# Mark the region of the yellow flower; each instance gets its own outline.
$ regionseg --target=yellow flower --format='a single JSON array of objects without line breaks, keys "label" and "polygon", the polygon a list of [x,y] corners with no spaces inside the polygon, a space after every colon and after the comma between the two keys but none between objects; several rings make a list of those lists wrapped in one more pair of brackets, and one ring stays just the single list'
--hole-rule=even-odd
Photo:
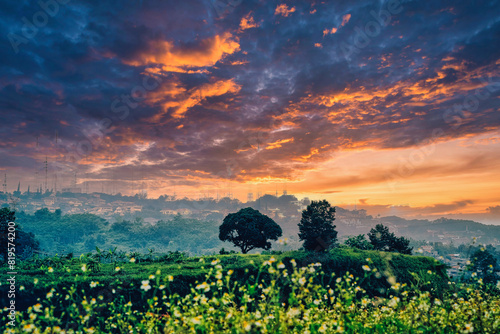
[{"label": "yellow flower", "polygon": [[55,270],[51,267],[49,267],[48,270],[49,273],[51,273]]},{"label": "yellow flower", "polygon": [[133,258],[130,258],[129,262],[134,263],[136,262],[136,259],[132,257]]}]

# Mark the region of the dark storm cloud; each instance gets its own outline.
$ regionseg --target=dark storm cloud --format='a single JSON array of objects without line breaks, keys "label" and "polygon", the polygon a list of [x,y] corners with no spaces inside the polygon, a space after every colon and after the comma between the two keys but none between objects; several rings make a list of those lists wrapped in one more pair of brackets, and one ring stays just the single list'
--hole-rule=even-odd
[{"label": "dark storm cloud", "polygon": [[[6,158],[23,153],[38,160],[33,144],[37,136],[54,158],[70,155],[78,160],[92,160],[97,164],[118,164],[113,173],[124,179],[130,176],[127,164],[153,177],[185,175],[198,170],[200,178],[227,178],[241,180],[270,176],[293,178],[298,173],[329,157],[338,148],[361,147],[391,148],[412,146],[426,140],[437,140],[485,132],[499,127],[498,96],[500,91],[499,58],[500,21],[496,14],[500,8],[499,1],[458,2],[454,1],[369,1],[312,3],[308,1],[287,2],[287,15],[276,13],[278,2],[248,1],[217,9],[212,1],[71,1],[60,7],[58,12],[14,53],[11,34],[23,35],[24,16],[29,20],[41,9],[27,1],[2,1],[0,49],[0,105],[2,152]],[[95,178],[109,177],[109,168],[95,171]],[[254,24],[248,27],[241,25],[243,17],[251,18]],[[9,159],[21,167],[30,168],[22,159]],[[61,141],[59,149],[53,141],[56,131]],[[92,171],[86,163],[80,168]]]}]

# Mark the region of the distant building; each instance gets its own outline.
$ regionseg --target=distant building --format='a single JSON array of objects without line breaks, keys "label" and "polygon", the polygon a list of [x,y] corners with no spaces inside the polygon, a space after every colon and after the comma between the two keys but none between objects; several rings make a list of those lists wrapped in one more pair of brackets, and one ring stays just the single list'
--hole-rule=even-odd
[{"label": "distant building", "polygon": [[62,192],[64,193],[68,192],[69,193],[82,193],[82,189],[78,187],[70,187],[68,188],[62,188]]}]

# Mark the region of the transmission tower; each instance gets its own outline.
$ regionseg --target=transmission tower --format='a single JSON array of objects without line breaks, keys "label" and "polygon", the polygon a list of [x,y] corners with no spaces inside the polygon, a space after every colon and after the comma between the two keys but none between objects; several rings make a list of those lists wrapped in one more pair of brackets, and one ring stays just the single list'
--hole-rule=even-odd
[{"label": "transmission tower", "polygon": [[3,185],[3,193],[6,194],[7,192],[7,174],[4,174],[4,181],[2,187]]}]

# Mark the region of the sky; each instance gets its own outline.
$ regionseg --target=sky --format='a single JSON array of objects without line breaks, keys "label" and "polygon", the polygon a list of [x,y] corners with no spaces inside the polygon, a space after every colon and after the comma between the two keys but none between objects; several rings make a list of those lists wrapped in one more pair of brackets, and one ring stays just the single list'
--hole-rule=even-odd
[{"label": "sky", "polygon": [[0,3],[0,173],[7,176],[7,191],[28,188],[58,189],[75,184],[85,190],[132,194],[146,190],[149,197],[176,193],[177,197],[233,196],[245,202],[248,193],[293,194],[300,198],[326,199],[336,206],[364,208],[373,214],[397,214],[405,216],[467,214],[500,215],[500,1],[273,1],[221,0],[187,1],[131,0],[111,1],[44,0],[34,5],[32,1],[5,0]]}]

